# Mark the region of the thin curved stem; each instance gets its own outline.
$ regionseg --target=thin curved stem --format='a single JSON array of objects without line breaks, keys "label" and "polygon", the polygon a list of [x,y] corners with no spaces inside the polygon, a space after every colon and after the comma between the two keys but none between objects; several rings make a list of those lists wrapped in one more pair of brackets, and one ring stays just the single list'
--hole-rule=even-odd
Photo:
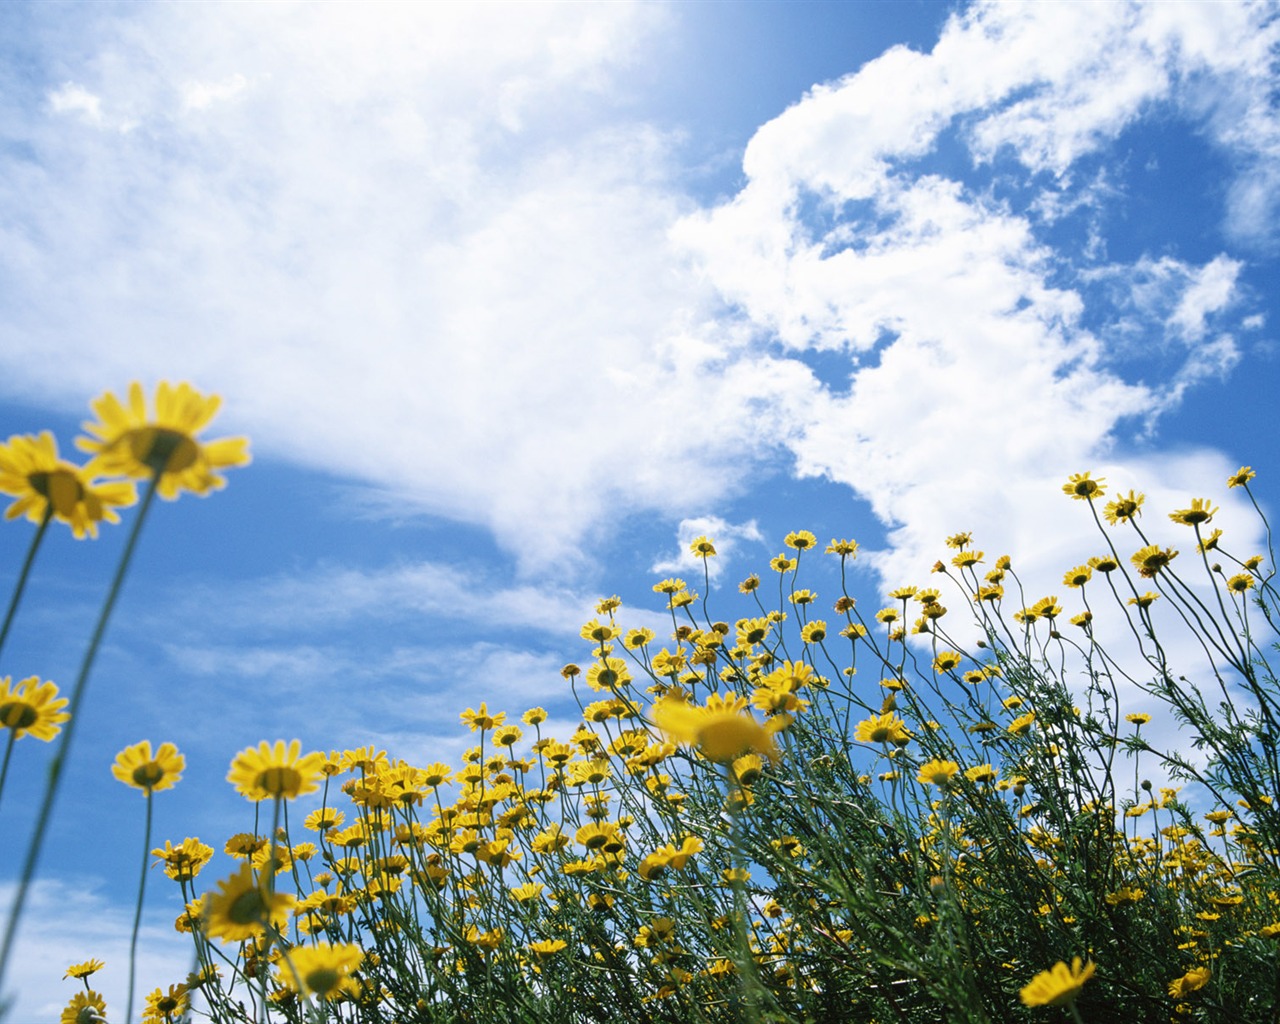
[{"label": "thin curved stem", "polygon": [[153,793],[149,787],[146,791],[146,818],[142,862],[137,902],[131,935],[129,969],[129,978],[126,1017],[126,1024],[131,1024],[135,990],[136,966],[136,952],[146,886],[153,816]]},{"label": "thin curved stem", "polygon": [[13,749],[17,738],[17,728],[10,728],[2,765],[0,765],[0,798],[2,796]]},{"label": "thin curved stem", "polygon": [[53,507],[50,502],[34,535],[18,577],[3,624],[0,628],[0,653],[2,651],[21,600],[35,557],[53,514]]},{"label": "thin curved stem", "polygon": [[155,495],[159,479],[157,472],[152,477],[125,546],[120,563],[100,613],[74,685],[68,709],[70,717],[65,726],[59,748],[50,764],[47,781],[34,832],[28,850],[0,949],[0,993],[24,906],[35,874],[62,774],[79,719],[79,712],[87,687],[87,682],[112,612],[118,598],[144,522]]}]

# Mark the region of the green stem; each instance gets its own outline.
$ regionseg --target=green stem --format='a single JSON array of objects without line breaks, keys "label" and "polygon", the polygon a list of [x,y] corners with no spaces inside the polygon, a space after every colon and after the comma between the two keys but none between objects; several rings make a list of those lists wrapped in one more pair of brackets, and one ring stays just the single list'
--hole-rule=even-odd
[{"label": "green stem", "polygon": [[19,574],[3,625],[0,629],[0,651],[2,651],[23,594],[27,580],[37,552],[53,514],[53,505],[49,503],[34,536]]},{"label": "green stem", "polygon": [[153,500],[160,476],[154,472],[129,536],[118,568],[105,600],[74,686],[68,709],[70,716],[63,731],[60,747],[50,764],[45,789],[36,824],[0,949],[0,991],[3,991],[3,982],[24,906],[34,877],[61,777],[79,718],[79,709],[85,694],[88,679],[111,614],[122,588],[127,569],[131,561],[141,529]]},{"label": "green stem", "polygon": [[148,787],[146,791],[146,821],[140,881],[131,938],[129,968],[129,979],[126,1016],[126,1024],[131,1024],[135,990],[136,964],[136,951],[144,900],[150,849],[149,845],[153,818],[153,791]]},{"label": "green stem", "polygon": [[17,737],[17,728],[10,728],[2,766],[0,766],[0,796],[2,796],[6,777],[12,753]]}]

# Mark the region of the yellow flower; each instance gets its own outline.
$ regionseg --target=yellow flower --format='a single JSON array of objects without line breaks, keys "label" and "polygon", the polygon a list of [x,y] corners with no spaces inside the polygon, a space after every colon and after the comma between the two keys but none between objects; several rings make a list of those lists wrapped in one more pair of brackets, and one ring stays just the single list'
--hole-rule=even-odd
[{"label": "yellow flower", "polygon": [[840,539],[833,538],[825,550],[825,553],[833,554],[837,554],[843,557],[848,556],[855,557],[859,546],[856,540]]},{"label": "yellow flower", "polygon": [[1180,977],[1169,983],[1168,990],[1170,996],[1180,999],[1206,986],[1211,978],[1211,971],[1209,967],[1197,967],[1190,970]]},{"label": "yellow flower", "polygon": [[787,534],[784,539],[784,543],[786,546],[796,550],[803,550],[814,547],[817,543],[817,539],[815,535],[809,531],[805,530],[791,532]]},{"label": "yellow flower", "polygon": [[567,942],[562,939],[552,939],[550,940],[540,940],[530,943],[528,947],[532,952],[541,958],[549,957],[562,950],[567,948]]},{"label": "yellow flower", "polygon": [[947,760],[933,759],[920,767],[917,777],[918,781],[923,784],[930,784],[944,788],[948,786],[959,771],[959,766],[956,762]]},{"label": "yellow flower", "polygon": [[690,543],[690,550],[693,555],[705,558],[712,557],[717,554],[714,544],[711,540],[704,535],[696,538]]},{"label": "yellow flower", "polygon": [[1095,966],[1091,961],[1083,966],[1080,957],[1074,957],[1070,967],[1060,961],[1050,969],[1037,974],[1020,992],[1021,1002],[1027,1006],[1058,1006],[1071,1002],[1078,996],[1084,985],[1094,974]]},{"label": "yellow flower", "polygon": [[171,742],[162,743],[153,754],[150,741],[144,740],[121,751],[112,766],[112,773],[117,780],[147,793],[169,789],[177,783],[185,766],[185,759]]},{"label": "yellow flower", "polygon": [[158,988],[148,995],[143,1017],[144,1021],[158,1021],[171,1020],[186,1013],[189,1006],[188,986],[184,984],[169,985],[168,991]]},{"label": "yellow flower", "polygon": [[1247,486],[1248,482],[1256,477],[1256,473],[1248,466],[1242,466],[1237,473],[1227,479],[1227,487],[1232,488],[1243,486]]},{"label": "yellow flower", "polygon": [[203,925],[205,934],[211,938],[218,938],[225,942],[239,942],[262,934],[267,923],[276,931],[283,928],[288,918],[288,912],[295,900],[288,894],[270,891],[255,874],[251,863],[246,862],[233,876],[218,883],[218,890],[203,897],[204,920]]},{"label": "yellow flower", "polygon": [[359,967],[365,955],[359,946],[350,943],[340,944],[319,943],[314,946],[295,946],[282,955],[277,970],[277,981],[289,990],[318,996],[324,999],[345,994],[357,995],[360,987],[350,974]]},{"label": "yellow flower", "polygon": [[893,713],[889,712],[875,716],[858,724],[855,734],[857,741],[867,743],[896,743],[909,741],[910,736],[904,722]]},{"label": "yellow flower", "polygon": [[165,874],[174,881],[184,882],[193,880],[204,866],[212,857],[214,852],[212,848],[196,839],[188,837],[182,843],[175,847],[166,839],[164,848],[152,849],[152,855],[165,863]]},{"label": "yellow flower", "polygon": [[98,521],[120,522],[114,508],[126,507],[137,501],[134,484],[126,481],[97,482],[94,478],[95,462],[82,468],[60,459],[53,434],[46,431],[37,436],[15,435],[5,444],[0,444],[0,492],[18,498],[7,508],[5,518],[12,519],[25,515],[32,522],[41,523],[48,514],[68,523],[77,539],[97,535]]},{"label": "yellow flower", "polygon": [[1109,523],[1114,526],[1123,521],[1130,521],[1141,514],[1141,508],[1146,495],[1130,490],[1127,495],[1121,495],[1104,506],[1103,514]]},{"label": "yellow flower", "polygon": [[1177,555],[1178,551],[1168,548],[1161,549],[1158,545],[1149,545],[1132,554],[1131,560],[1135,567],[1144,578],[1154,577],[1158,572],[1166,567]]},{"label": "yellow flower", "polygon": [[1032,711],[1016,718],[1008,725],[1007,730],[1011,735],[1022,735],[1028,732],[1036,719],[1036,713]]},{"label": "yellow flower", "polygon": [[[458,716],[467,725],[471,731],[486,731],[502,724],[505,720],[505,711],[492,714],[487,710],[487,703],[482,702],[477,710],[469,707]],[[582,631],[586,632],[587,626]]]},{"label": "yellow flower", "polygon": [[277,740],[273,746],[263,740],[256,749],[251,746],[240,752],[233,760],[227,781],[232,783],[240,794],[252,801],[282,798],[289,799],[317,790],[325,758],[322,753],[312,752],[300,757],[301,742],[295,739],[286,746],[284,740]]},{"label": "yellow flower", "polygon": [[776,761],[779,756],[773,737],[776,727],[761,724],[748,712],[746,698],[711,694],[704,707],[689,704],[680,699],[667,697],[654,704],[653,713],[655,724],[674,740],[694,745],[708,759],[721,763],[730,763],[742,755],[754,751]]},{"label": "yellow flower", "polygon": [[1240,573],[1232,576],[1226,580],[1226,586],[1233,592],[1239,594],[1243,594],[1253,587],[1255,583],[1253,576],[1247,573]]},{"label": "yellow flower", "polygon": [[959,665],[963,657],[960,653],[953,651],[941,651],[934,659],[933,666],[935,673],[941,674],[951,671]]},{"label": "yellow flower", "polygon": [[1087,565],[1081,565],[1070,570],[1064,575],[1063,580],[1064,585],[1073,588],[1081,588],[1092,578],[1092,568]]},{"label": "yellow flower", "polygon": [[1063,492],[1075,500],[1088,500],[1103,494],[1105,490],[1104,483],[1104,478],[1090,479],[1090,472],[1072,474],[1063,486]]},{"label": "yellow flower", "polygon": [[1146,713],[1131,713],[1126,715],[1125,719],[1129,722],[1139,727],[1151,721],[1151,715]]},{"label": "yellow flower", "polygon": [[84,422],[83,429],[92,436],[77,439],[77,446],[96,455],[95,462],[105,472],[145,479],[159,473],[158,492],[166,499],[175,499],[184,489],[203,496],[226,485],[224,478],[216,471],[249,463],[247,438],[230,438],[201,442],[196,437],[216,415],[222,400],[216,396],[205,397],[185,382],[173,386],[162,380],[155,391],[155,416],[149,415],[142,385],[135,381],[129,387],[127,407],[110,391],[90,403],[99,420]]},{"label": "yellow flower", "polygon": [[59,1024],[95,1024],[106,1019],[106,1004],[104,999],[97,991],[87,990],[75,994],[64,1009],[59,1019]]},{"label": "yellow flower", "polygon": [[79,964],[71,964],[62,978],[68,978],[83,979],[104,968],[105,965],[103,961],[95,959],[91,959]]},{"label": "yellow flower", "polygon": [[63,709],[70,703],[66,698],[57,698],[58,690],[52,681],[41,682],[37,676],[28,677],[14,686],[9,676],[0,679],[0,725],[13,731],[15,740],[29,734],[48,743],[60,732],[60,726],[71,718]]},{"label": "yellow flower", "polygon": [[989,764],[983,764],[967,769],[964,773],[966,777],[970,782],[977,783],[991,783],[995,781],[997,776],[997,771]]},{"label": "yellow flower", "polygon": [[1208,499],[1194,498],[1189,509],[1177,510],[1169,514],[1169,519],[1176,523],[1193,526],[1210,521],[1219,509],[1213,507]]}]

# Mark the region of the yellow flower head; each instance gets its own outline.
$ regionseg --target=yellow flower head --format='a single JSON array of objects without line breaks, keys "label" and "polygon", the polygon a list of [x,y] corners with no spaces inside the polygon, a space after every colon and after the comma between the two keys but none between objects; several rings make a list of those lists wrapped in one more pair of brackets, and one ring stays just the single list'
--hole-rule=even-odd
[{"label": "yellow flower head", "polygon": [[157,863],[164,862],[166,875],[172,879],[181,882],[192,881],[206,863],[212,858],[214,852],[212,848],[195,838],[187,837],[179,846],[173,846],[167,839],[163,848],[156,848],[151,851],[158,859]]},{"label": "yellow flower head", "polygon": [[714,557],[717,553],[713,541],[703,535],[696,538],[690,543],[690,550],[693,555],[704,558]]},{"label": "yellow flower head", "polygon": [[800,551],[816,546],[817,542],[816,536],[809,531],[804,530],[788,533],[784,539],[784,544],[788,547]]},{"label": "yellow flower head", "polygon": [[1064,493],[1076,500],[1088,500],[1102,495],[1105,491],[1104,478],[1090,479],[1090,472],[1072,474],[1062,488]]},{"label": "yellow flower head", "polygon": [[361,964],[364,954],[358,945],[348,943],[335,945],[322,942],[312,946],[294,946],[281,956],[277,970],[277,982],[291,991],[315,995],[325,999],[346,994],[354,995],[359,993],[358,982],[350,976]]},{"label": "yellow flower head", "polygon": [[1195,526],[1210,521],[1219,510],[1213,506],[1208,499],[1196,498],[1191,500],[1191,507],[1187,509],[1176,510],[1168,515],[1170,520],[1176,523]]},{"label": "yellow flower head", "polygon": [[91,959],[82,963],[70,965],[62,978],[69,978],[82,979],[90,976],[105,967],[104,961],[95,959]]},{"label": "yellow flower head", "polygon": [[905,723],[891,712],[872,717],[858,724],[855,735],[858,742],[869,743],[896,743],[909,741],[910,736]]},{"label": "yellow flower head", "polygon": [[140,790],[145,794],[170,788],[178,782],[185,767],[185,760],[173,743],[163,743],[153,753],[150,741],[144,740],[121,751],[112,766],[112,773],[117,780]]},{"label": "yellow flower head", "polygon": [[15,685],[11,684],[11,677],[0,678],[0,727],[12,730],[16,740],[28,734],[48,743],[60,732],[61,725],[71,718],[63,709],[70,703],[66,698],[57,698],[58,690],[55,684],[49,681],[41,682],[37,676],[28,677]]},{"label": "yellow flower head", "polygon": [[1145,499],[1144,494],[1130,490],[1127,495],[1121,494],[1104,506],[1103,515],[1112,526],[1124,521],[1131,521],[1141,514],[1141,508]]},{"label": "yellow flower head", "polygon": [[106,1004],[102,995],[91,989],[75,994],[61,1013],[58,1024],[93,1024],[106,1019]]},{"label": "yellow flower head", "polygon": [[233,761],[227,778],[241,795],[254,802],[266,799],[291,798],[315,791],[323,774],[324,754],[317,752],[300,755],[301,743],[295,739],[286,746],[284,740],[277,740],[274,746],[263,740],[257,748],[249,747],[237,754]]},{"label": "yellow flower head", "polygon": [[203,496],[226,485],[218,470],[247,464],[250,460],[247,438],[228,438],[202,442],[196,437],[215,417],[222,401],[216,396],[205,397],[185,382],[174,386],[163,380],[156,389],[153,414],[149,413],[142,385],[135,381],[129,387],[127,406],[109,391],[90,403],[98,419],[84,422],[83,429],[92,436],[77,439],[77,446],[95,455],[94,463],[105,472],[143,479],[159,474],[158,491],[163,498],[174,500],[184,489]]},{"label": "yellow flower head", "polygon": [[653,708],[653,719],[660,729],[674,740],[696,746],[703,756],[720,763],[730,763],[742,755],[754,751],[776,761],[779,756],[773,737],[776,729],[755,719],[747,709],[746,698],[713,694],[708,697],[706,706],[691,705],[680,699],[668,697],[658,701]]},{"label": "yellow flower head", "polygon": [[7,444],[0,444],[0,492],[17,497],[5,512],[5,518],[12,519],[25,515],[31,522],[42,523],[48,515],[68,523],[77,539],[96,535],[99,521],[120,522],[115,509],[133,504],[137,500],[134,484],[124,481],[97,482],[94,478],[95,462],[82,468],[60,459],[53,434],[46,431],[37,436],[19,435],[11,437]]},{"label": "yellow flower head", "polygon": [[959,772],[959,766],[956,762],[947,760],[933,759],[920,767],[917,777],[919,782],[926,785],[930,784],[944,788],[950,785],[951,781]]},{"label": "yellow flower head", "polygon": [[1132,554],[1131,560],[1135,567],[1144,578],[1152,578],[1163,569],[1178,555],[1178,551],[1168,548],[1161,549],[1158,545],[1149,545]]},{"label": "yellow flower head", "polygon": [[1070,967],[1060,961],[1050,969],[1037,974],[1020,992],[1021,1002],[1027,1006],[1058,1006],[1071,1002],[1078,996],[1084,985],[1095,973],[1095,965],[1091,962],[1083,965],[1080,957],[1074,957]]},{"label": "yellow flower head", "polygon": [[1206,986],[1211,978],[1211,971],[1209,967],[1202,966],[1190,970],[1182,976],[1169,983],[1168,988],[1170,996],[1180,999]]},{"label": "yellow flower head", "polygon": [[169,985],[167,990],[158,988],[148,995],[143,1016],[143,1021],[163,1021],[172,1020],[185,1014],[189,1007],[188,985],[183,984]]},{"label": "yellow flower head", "polygon": [[271,891],[256,874],[251,863],[245,862],[233,876],[218,883],[217,891],[203,897],[204,920],[203,925],[205,934],[211,938],[218,938],[225,942],[240,942],[262,934],[267,923],[276,931],[283,928],[288,918],[288,912],[295,900],[292,895]]},{"label": "yellow flower head", "polygon": [[1248,466],[1242,466],[1237,473],[1228,478],[1227,482],[1227,486],[1231,488],[1247,486],[1248,482],[1256,477],[1256,473]]}]

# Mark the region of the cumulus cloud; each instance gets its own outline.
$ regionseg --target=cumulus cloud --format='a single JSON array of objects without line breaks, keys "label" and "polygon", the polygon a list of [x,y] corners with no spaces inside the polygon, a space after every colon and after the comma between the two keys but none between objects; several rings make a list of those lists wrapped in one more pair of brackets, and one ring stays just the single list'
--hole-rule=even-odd
[{"label": "cumulus cloud", "polygon": [[741,542],[763,542],[763,537],[755,520],[739,524],[732,523],[719,516],[701,516],[681,520],[677,529],[677,549],[670,557],[658,560],[651,566],[651,571],[661,574],[690,574],[697,580],[704,574],[704,559],[691,551],[691,544],[696,538],[705,536],[712,540],[717,553],[705,562],[705,569],[712,580],[717,579],[727,566],[734,552]]},{"label": "cumulus cloud", "polygon": [[[129,952],[133,907],[107,898],[101,880],[83,877],[36,881],[28,895],[26,911],[18,931],[6,977],[6,998],[12,998],[7,1017],[15,1021],[56,1021],[64,1006],[84,983],[62,978],[67,966],[94,958],[104,961],[108,967],[91,978],[92,987],[106,998],[109,1010],[122,1017],[127,998]],[[184,981],[194,967],[189,937],[177,933],[172,926],[173,915],[168,908],[146,916],[140,933],[137,964],[138,986],[135,1008],[142,1006],[146,994],[163,983],[164,987]],[[0,887],[0,903],[7,908],[12,904],[15,886],[4,885]]]},{"label": "cumulus cloud", "polygon": [[[1222,215],[1267,204],[1277,120],[1268,86],[1278,28],[1260,6],[981,4],[957,12],[930,53],[896,47],[842,80],[821,85],[755,134],[743,157],[746,185],[726,203],[703,211],[678,187],[680,148],[672,133],[624,112],[629,70],[679,30],[678,14],[660,5],[460,5],[352,7],[113,8],[96,16],[89,36],[60,21],[52,33],[80,63],[38,54],[49,77],[9,110],[7,129],[24,144],[4,157],[0,388],[76,407],[105,381],[184,375],[225,393],[232,425],[252,431],[258,449],[363,482],[419,510],[486,525],[526,569],[581,565],[585,543],[644,509],[681,519],[711,514],[762,458],[788,451],[799,471],[849,485],[895,528],[946,532],[943,510],[995,519],[998,488],[1010,480],[1046,482],[1112,451],[1118,427],[1173,407],[1187,388],[1234,365],[1241,261],[1225,253],[1202,263],[1160,254],[1115,269],[1130,284],[1161,277],[1171,296],[1159,315],[1180,354],[1153,379],[1119,364],[1127,338],[1123,304],[1103,309],[1091,271],[1108,205],[1126,197],[1088,160],[1154,111],[1183,119],[1237,166]],[[1066,247],[1048,228],[1088,207],[1093,241]],[[848,359],[849,382],[823,383],[810,364],[816,351]],[[944,142],[961,153],[964,177],[934,159]],[[134,127],[128,133],[96,131],[93,121]]]},{"label": "cumulus cloud", "polygon": [[[966,527],[1024,542],[1032,560],[1049,559],[1057,539],[1074,535],[1058,489],[1068,473],[1101,465],[1123,467],[1117,429],[1174,407],[1188,386],[1231,369],[1239,355],[1229,333],[1216,326],[1239,299],[1240,262],[1223,254],[1200,266],[1168,257],[1107,268],[1131,293],[1111,296],[1095,286],[1101,271],[1089,265],[1090,247],[1048,240],[1037,211],[1070,208],[1063,195],[1080,160],[1113,141],[1155,103],[1195,121],[1223,148],[1252,153],[1251,145],[1202,106],[1209,80],[1222,103],[1245,104],[1260,123],[1277,124],[1276,111],[1262,103],[1277,28],[1256,8],[1231,8],[1205,33],[1206,12],[1173,5],[1110,5],[1102,11],[1068,4],[975,4],[952,18],[930,54],[897,47],[838,83],[820,87],[756,133],[743,159],[748,183],[729,203],[685,218],[677,232],[724,294],[801,358],[818,349],[846,352],[854,366],[847,389],[826,388],[810,402],[802,428],[788,440],[799,472],[848,484],[890,525],[891,549],[878,562],[887,573],[930,564],[941,537]],[[1145,340],[1163,330],[1155,354],[1174,341],[1178,351],[1148,379],[1123,364],[1125,311]],[[928,159],[951,131],[977,176],[962,181],[937,171]],[[1204,456],[1161,459],[1149,487],[1170,486],[1179,472],[1204,469]],[[1012,156],[1030,188],[1001,190],[1006,169],[978,171]],[[1093,181],[1088,202],[1106,204]],[[1208,480],[1230,472],[1223,457]]]}]

